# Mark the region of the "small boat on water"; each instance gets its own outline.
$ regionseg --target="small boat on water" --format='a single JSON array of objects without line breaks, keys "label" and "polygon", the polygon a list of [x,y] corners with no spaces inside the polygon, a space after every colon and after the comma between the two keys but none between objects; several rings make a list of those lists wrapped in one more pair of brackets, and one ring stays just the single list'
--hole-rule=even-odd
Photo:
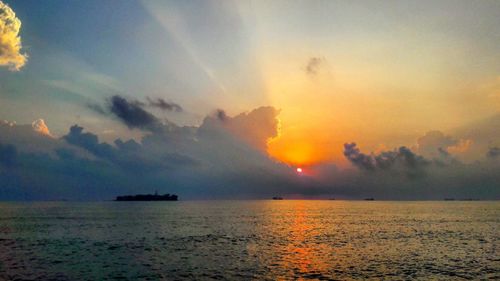
[{"label": "small boat on water", "polygon": [[372,198],[366,198],[363,200],[368,201],[373,201],[376,199]]},{"label": "small boat on water", "polygon": [[283,198],[278,196],[274,196],[276,197],[272,197],[272,200],[283,200]]}]

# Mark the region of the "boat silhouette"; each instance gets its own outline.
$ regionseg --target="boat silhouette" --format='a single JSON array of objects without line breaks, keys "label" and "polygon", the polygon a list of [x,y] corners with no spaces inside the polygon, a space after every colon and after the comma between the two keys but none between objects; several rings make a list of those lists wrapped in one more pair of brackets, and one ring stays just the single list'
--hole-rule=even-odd
[{"label": "boat silhouette", "polygon": [[160,195],[156,192],[155,194],[145,194],[129,195],[117,196],[115,200],[116,201],[178,201],[178,196],[174,194],[168,194]]}]

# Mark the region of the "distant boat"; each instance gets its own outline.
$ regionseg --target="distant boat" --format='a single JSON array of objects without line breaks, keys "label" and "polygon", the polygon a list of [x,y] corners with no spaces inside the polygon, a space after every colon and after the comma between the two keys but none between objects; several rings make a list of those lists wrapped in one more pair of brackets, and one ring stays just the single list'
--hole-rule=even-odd
[{"label": "distant boat", "polygon": [[156,192],[155,194],[143,194],[131,195],[117,196],[115,200],[116,201],[178,201],[178,196],[174,194],[168,194],[160,195]]},{"label": "distant boat", "polygon": [[276,197],[272,197],[272,200],[283,200],[283,198],[282,197],[274,196]]},{"label": "distant boat", "polygon": [[368,201],[373,201],[376,199],[372,198],[366,198],[363,200]]}]

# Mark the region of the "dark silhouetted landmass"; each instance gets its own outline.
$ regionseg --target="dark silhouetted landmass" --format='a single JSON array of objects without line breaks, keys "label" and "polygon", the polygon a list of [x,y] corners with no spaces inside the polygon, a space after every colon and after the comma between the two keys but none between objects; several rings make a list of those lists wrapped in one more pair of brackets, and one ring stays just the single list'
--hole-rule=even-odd
[{"label": "dark silhouetted landmass", "polygon": [[273,200],[283,200],[283,198],[278,196],[276,196],[271,199]]},{"label": "dark silhouetted landmass", "polygon": [[171,194],[160,195],[156,193],[154,194],[143,194],[133,195],[117,196],[115,200],[116,201],[176,201],[178,200],[178,196],[174,194],[170,195]]}]

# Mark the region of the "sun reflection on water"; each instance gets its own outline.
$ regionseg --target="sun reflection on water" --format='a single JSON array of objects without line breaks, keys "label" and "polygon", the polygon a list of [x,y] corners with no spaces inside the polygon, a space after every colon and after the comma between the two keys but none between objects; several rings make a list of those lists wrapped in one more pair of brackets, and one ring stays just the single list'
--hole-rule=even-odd
[{"label": "sun reflection on water", "polygon": [[[327,246],[323,243],[317,241],[317,237],[322,235],[321,231],[325,226],[319,225],[314,210],[311,210],[310,206],[306,206],[305,201],[293,200],[278,203],[281,204],[286,204],[289,211],[285,218],[281,217],[277,217],[282,222],[275,222],[273,225],[277,226],[277,231],[284,239],[283,243],[278,244],[274,251],[279,255],[277,265],[289,276],[303,276],[297,280],[305,278],[317,278],[321,277],[321,272],[325,272],[328,266],[324,254],[327,250]],[[273,276],[281,280],[281,276]]]}]

